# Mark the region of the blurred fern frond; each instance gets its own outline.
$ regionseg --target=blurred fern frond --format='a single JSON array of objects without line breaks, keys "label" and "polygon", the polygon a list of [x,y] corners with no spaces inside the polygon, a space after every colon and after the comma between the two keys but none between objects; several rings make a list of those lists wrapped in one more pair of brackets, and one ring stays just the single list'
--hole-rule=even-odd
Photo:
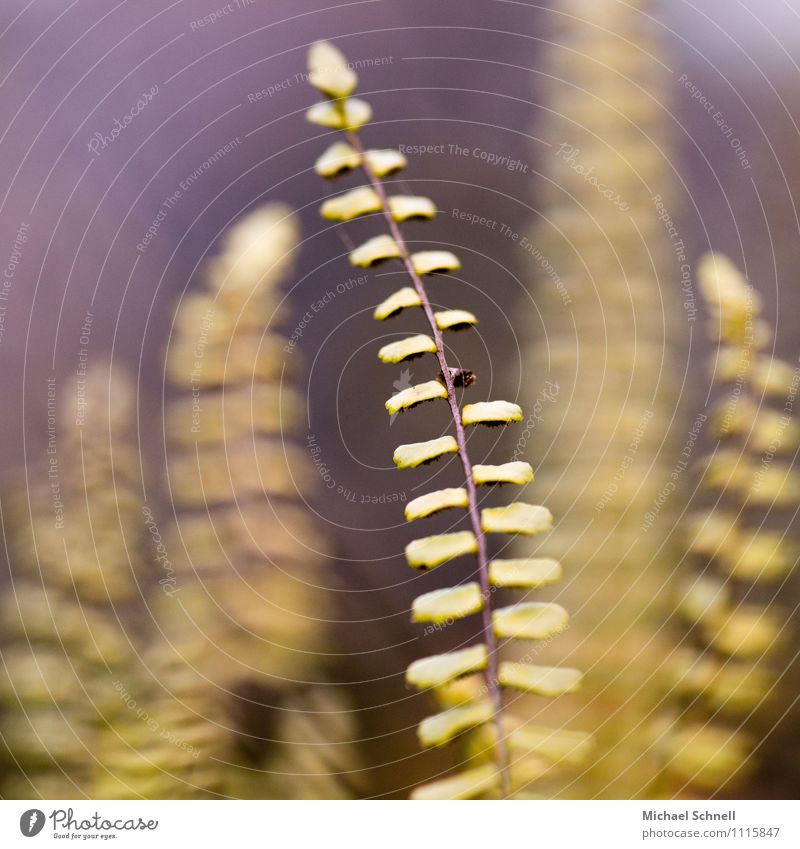
[{"label": "blurred fern frond", "polygon": [[11,554],[11,582],[2,610],[3,672],[0,688],[3,710],[0,720],[7,766],[2,792],[5,797],[71,798],[96,795],[95,775],[101,766],[99,738],[117,703],[112,683],[135,656],[134,642],[142,635],[142,594],[151,577],[143,557],[143,527],[138,513],[142,498],[138,459],[133,443],[135,398],[134,384],[123,368],[103,362],[89,365],[62,395],[55,380],[48,386],[46,467],[30,466],[16,493],[5,500],[4,522]]},{"label": "blurred fern frond", "polygon": [[799,551],[786,530],[787,507],[795,508],[800,498],[800,478],[789,462],[800,444],[794,408],[800,383],[800,371],[770,354],[772,330],[761,315],[761,298],[729,259],[716,253],[702,257],[698,267],[698,286],[710,312],[709,333],[717,348],[711,364],[712,385],[723,392],[712,409],[711,424],[716,442],[714,451],[700,462],[701,488],[709,505],[692,513],[683,524],[694,565],[675,604],[690,629],[690,645],[674,658],[678,712],[665,729],[663,743],[666,771],[674,794],[736,793],[758,764],[756,741],[766,739],[776,719],[776,683],[786,656],[790,613],[782,609],[777,595],[796,564]]},{"label": "blurred fern frond", "polygon": [[[588,768],[551,784],[551,794],[580,798],[647,798],[658,768],[653,723],[670,683],[662,664],[672,649],[663,630],[670,613],[663,589],[680,554],[672,529],[678,499],[670,493],[679,446],[676,414],[680,391],[675,360],[689,329],[676,284],[686,249],[676,226],[679,210],[670,160],[674,149],[667,92],[668,75],[648,0],[629,3],[612,0],[558,0],[551,12],[557,23],[546,52],[545,110],[535,135],[547,143],[537,164],[544,177],[536,187],[537,216],[532,239],[537,248],[529,274],[535,282],[525,305],[532,327],[522,362],[549,365],[541,381],[526,381],[528,405],[534,408],[527,431],[547,460],[537,477],[561,518],[548,544],[553,555],[581,565],[574,578],[556,597],[570,609],[578,626],[560,638],[557,649],[566,661],[585,670],[586,680],[577,717],[594,730],[597,751]],[[573,716],[557,701],[543,714],[556,728],[566,726]],[[642,515],[650,512],[659,514],[646,528]]]},{"label": "blurred fern frond", "polygon": [[[347,702],[329,679],[324,657],[334,599],[324,566],[331,561],[329,542],[305,502],[312,489],[311,460],[294,439],[306,404],[297,387],[297,356],[284,356],[285,310],[281,288],[298,241],[296,221],[288,208],[272,203],[248,214],[225,235],[222,252],[209,264],[204,288],[184,298],[175,316],[175,333],[168,352],[167,371],[176,394],[167,411],[168,481],[176,522],[164,535],[175,572],[174,586],[166,586],[155,617],[168,643],[147,662],[159,671],[165,651],[186,685],[185,699],[214,707],[199,735],[207,740],[210,724],[218,726],[213,748],[218,765],[208,792],[264,798],[331,798],[356,794],[355,729]],[[176,673],[153,673],[168,684]],[[314,729],[314,735],[299,734],[297,728]]]}]

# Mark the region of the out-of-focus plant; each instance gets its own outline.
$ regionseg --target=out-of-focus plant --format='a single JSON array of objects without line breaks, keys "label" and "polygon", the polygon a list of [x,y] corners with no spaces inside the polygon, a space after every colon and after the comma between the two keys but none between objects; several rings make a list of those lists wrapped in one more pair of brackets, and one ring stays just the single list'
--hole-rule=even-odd
[{"label": "out-of-focus plant", "polygon": [[75,410],[47,396],[53,431],[46,486],[28,486],[3,515],[12,555],[12,589],[4,603],[0,730],[4,738],[4,796],[57,798],[205,798],[225,796],[265,798],[341,798],[361,793],[350,707],[325,674],[326,625],[335,606],[324,566],[330,557],[326,541],[304,500],[311,488],[310,461],[291,439],[305,405],[280,354],[283,294],[278,290],[298,238],[293,216],[283,207],[269,206],[250,214],[226,235],[223,252],[209,264],[206,288],[183,299],[166,368],[179,395],[168,409],[169,479],[177,519],[164,518],[157,501],[146,501],[140,476],[143,462],[134,449],[135,399],[132,383],[121,368],[91,367],[74,394]]},{"label": "out-of-focus plant", "polygon": [[709,254],[698,264],[698,285],[710,312],[709,329],[717,348],[712,363],[712,385],[726,390],[715,404],[711,419],[717,446],[701,463],[701,488],[709,500],[706,509],[692,513],[684,523],[696,568],[676,606],[690,627],[691,645],[674,658],[679,713],[664,735],[664,749],[670,794],[734,793],[757,765],[757,741],[765,739],[771,727],[770,702],[774,700],[782,644],[788,637],[788,615],[776,599],[799,555],[786,530],[787,508],[795,509],[800,499],[800,478],[785,458],[798,450],[800,430],[793,416],[800,380],[800,371],[770,354],[771,329],[761,316],[761,298],[728,258],[718,254]]},{"label": "out-of-focus plant", "polygon": [[[205,287],[181,300],[167,359],[167,373],[178,394],[166,413],[169,486],[177,521],[164,538],[174,570],[174,585],[166,585],[155,616],[171,646],[159,648],[153,663],[158,669],[165,654],[184,670],[176,677],[197,700],[213,702],[226,753],[209,789],[230,795],[269,798],[335,798],[354,794],[354,728],[346,701],[326,679],[327,625],[334,607],[328,565],[331,561],[328,541],[305,502],[314,481],[310,459],[294,439],[306,405],[297,388],[297,355],[289,362],[284,355],[284,296],[280,288],[298,241],[297,224],[289,209],[273,203],[248,214],[226,234],[222,251],[208,266]],[[197,727],[204,740],[210,729]]]},{"label": "out-of-focus plant", "polygon": [[535,363],[543,379],[525,381],[527,405],[533,412],[526,422],[526,440],[548,459],[536,477],[561,519],[547,543],[555,556],[579,564],[574,579],[559,590],[558,599],[571,610],[576,625],[553,647],[562,659],[585,670],[585,683],[575,712],[556,702],[543,715],[558,727],[574,719],[593,729],[597,754],[579,775],[555,776],[547,791],[555,796],[629,798],[648,795],[658,769],[653,722],[669,683],[662,664],[672,649],[663,627],[670,613],[665,591],[680,553],[672,523],[679,500],[671,491],[682,443],[676,414],[680,390],[676,360],[688,327],[680,299],[681,240],[670,160],[674,155],[661,49],[647,0],[558,0],[551,13],[557,23],[546,50],[543,95],[547,108],[533,132],[546,143],[536,163],[545,178],[533,185],[537,213],[532,240],[535,250],[528,262],[532,293],[526,300],[529,336],[522,358],[528,374]]},{"label": "out-of-focus plant", "polygon": [[[426,276],[456,271],[461,265],[456,255],[444,250],[411,251],[400,226],[403,221],[434,218],[436,205],[426,197],[390,193],[387,178],[407,164],[398,151],[365,149],[358,132],[371,118],[371,106],[353,95],[358,79],[339,51],[327,42],[317,42],[309,52],[309,79],[326,98],[307,111],[310,122],[342,133],[345,140],[335,142],[316,160],[315,171],[327,179],[360,169],[367,183],[324,201],[321,215],[337,223],[373,213],[389,231],[369,239],[350,253],[351,264],[368,268],[390,259],[400,260],[412,284],[395,292],[376,307],[374,317],[384,322],[406,309],[421,309],[427,330],[389,342],[377,352],[381,362],[395,364],[430,354],[439,372],[432,371],[429,380],[398,392],[384,404],[391,416],[428,401],[444,401],[452,415],[452,432],[424,442],[400,445],[393,454],[399,469],[412,469],[450,455],[457,455],[464,485],[437,490],[413,499],[405,508],[406,520],[415,522],[450,509],[462,511],[468,529],[418,538],[405,547],[409,566],[426,571],[461,556],[473,556],[475,579],[419,596],[412,605],[414,622],[436,624],[476,615],[481,617],[481,642],[468,647],[414,661],[405,673],[408,684],[437,692],[444,709],[422,721],[417,732],[423,746],[440,746],[469,729],[489,732],[464,771],[416,789],[412,796],[423,799],[510,795],[546,770],[548,763],[585,747],[585,736],[568,738],[514,719],[503,704],[503,689],[552,697],[577,690],[582,675],[575,669],[499,660],[499,645],[509,640],[544,640],[563,630],[569,617],[560,605],[528,600],[500,608],[494,596],[501,587],[528,591],[560,579],[561,564],[547,557],[490,560],[487,536],[491,534],[538,534],[551,529],[552,517],[548,508],[519,501],[506,506],[480,508],[479,487],[528,484],[534,478],[530,463],[518,460],[497,465],[473,464],[467,446],[466,429],[475,426],[498,426],[520,421],[523,413],[517,404],[499,400],[461,404],[461,394],[475,383],[474,373],[449,365],[443,334],[476,325],[476,317],[463,309],[436,309],[428,293]],[[483,682],[472,687],[476,674]]]},{"label": "out-of-focus plant", "polygon": [[[135,395],[132,381],[122,367],[98,362],[69,384],[65,401],[56,381],[48,386],[47,408],[48,420],[47,467],[28,467],[16,493],[5,500],[4,521],[11,559],[11,579],[0,616],[3,640],[0,726],[5,750],[2,792],[5,797],[71,798],[94,795],[97,771],[114,768],[100,761],[98,738],[119,701],[113,682],[135,654],[130,641],[140,632],[141,594],[150,574],[143,558],[143,529],[139,516],[141,482],[133,438]],[[47,479],[43,486],[35,479],[39,474]]]}]

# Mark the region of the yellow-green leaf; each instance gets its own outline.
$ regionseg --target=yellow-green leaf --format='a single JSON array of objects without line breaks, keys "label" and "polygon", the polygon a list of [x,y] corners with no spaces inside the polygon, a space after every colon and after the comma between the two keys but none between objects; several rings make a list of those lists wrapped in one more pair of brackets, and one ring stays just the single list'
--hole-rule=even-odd
[{"label": "yellow-green leaf", "polygon": [[422,745],[426,747],[445,744],[457,734],[465,730],[479,725],[490,720],[492,716],[492,704],[488,701],[482,701],[462,706],[448,709],[425,719],[420,724],[418,730],[418,736]]},{"label": "yellow-green leaf", "polygon": [[788,396],[796,380],[796,371],[791,365],[780,360],[765,356],[755,358],[750,375],[750,382],[757,393],[780,397]]},{"label": "yellow-green leaf", "polygon": [[482,529],[487,533],[507,533],[532,535],[551,530],[553,523],[553,518],[551,513],[546,507],[518,502],[507,506],[492,508],[486,508],[481,511],[481,521]]},{"label": "yellow-green leaf", "polygon": [[444,654],[427,657],[413,662],[408,668],[406,674],[406,682],[410,685],[422,689],[439,686],[455,678],[485,669],[488,662],[487,650],[484,644],[474,646]]},{"label": "yellow-green leaf", "polygon": [[413,468],[430,462],[448,453],[458,453],[458,444],[453,436],[445,436],[436,439],[423,442],[400,445],[394,452],[394,462],[398,468]]},{"label": "yellow-green leaf", "polygon": [[474,554],[477,550],[477,542],[474,534],[470,530],[432,536],[414,540],[406,546],[405,551],[408,564],[413,568],[429,569],[466,554]]},{"label": "yellow-green leaf", "polygon": [[400,391],[386,401],[385,406],[390,415],[411,408],[421,403],[428,401],[447,398],[447,392],[444,386],[435,379]]},{"label": "yellow-green leaf", "polygon": [[714,490],[725,490],[723,489],[745,491],[753,485],[755,475],[755,471],[749,457],[739,450],[729,448],[718,451],[712,456],[705,459],[704,480],[705,485]]},{"label": "yellow-green leaf", "polygon": [[749,663],[726,658],[722,659],[706,652],[699,654],[692,650],[673,654],[673,662],[675,682],[675,692],[679,695],[699,696],[713,708],[744,713],[750,712],[768,695],[773,682],[770,673],[759,664],[758,659]]},{"label": "yellow-green leaf", "polygon": [[747,433],[752,425],[758,412],[756,405],[745,396],[740,398],[733,404],[726,400],[715,405],[712,415],[712,427],[715,436],[726,438],[736,434]]},{"label": "yellow-green leaf", "polygon": [[448,251],[423,251],[411,255],[411,259],[413,267],[417,274],[422,275],[452,271],[460,269],[460,262],[456,256]]},{"label": "yellow-green leaf", "polygon": [[715,509],[709,512],[693,514],[687,518],[686,523],[690,551],[710,558],[719,556],[727,550],[734,550],[739,535],[738,524],[738,517],[734,514],[721,509]]},{"label": "yellow-green leaf", "polygon": [[353,169],[359,166],[361,162],[361,158],[357,151],[349,145],[343,142],[335,142],[323,152],[321,156],[316,160],[314,168],[318,175],[327,178],[333,178]]},{"label": "yellow-green leaf", "polygon": [[479,402],[465,405],[462,411],[462,422],[465,426],[479,424],[493,425],[521,421],[522,417],[522,410],[518,405],[504,401],[492,401],[490,402]]},{"label": "yellow-green leaf", "polygon": [[440,330],[460,330],[477,324],[477,318],[470,311],[456,309],[435,312],[434,315],[437,326]]},{"label": "yellow-green leaf", "polygon": [[740,579],[753,581],[778,579],[786,575],[793,566],[796,556],[791,556],[786,545],[783,532],[764,528],[762,529],[743,529],[736,535],[736,544],[729,558],[725,557],[722,562],[729,574]]},{"label": "yellow-green leaf", "polygon": [[443,708],[460,706],[464,704],[473,702],[481,698],[486,693],[484,677],[479,674],[475,674],[450,681],[436,689],[436,703]]},{"label": "yellow-green leaf", "polygon": [[400,248],[392,237],[387,235],[381,235],[370,239],[351,252],[350,257],[351,264],[361,267],[371,267],[379,263],[392,258],[401,258]]},{"label": "yellow-green leaf", "polygon": [[678,601],[678,608],[692,623],[718,622],[725,613],[729,606],[729,588],[714,577],[707,575],[701,575],[690,585],[685,588],[683,596]]},{"label": "yellow-green leaf", "polygon": [[735,773],[741,774],[751,752],[751,745],[744,735],[728,728],[705,723],[689,725],[681,729],[668,733],[663,745],[667,769],[680,780],[717,792]]},{"label": "yellow-green leaf", "polygon": [[703,632],[714,648],[731,656],[746,658],[758,658],[771,648],[780,637],[782,630],[781,621],[770,611],[755,604],[741,604],[728,614],[724,621],[709,623]]},{"label": "yellow-green leaf", "polygon": [[362,215],[380,211],[382,206],[379,196],[371,187],[363,186],[351,190],[343,194],[325,201],[320,208],[321,215],[325,218],[331,220],[347,221]]},{"label": "yellow-green leaf", "polygon": [[446,488],[417,497],[408,503],[405,508],[405,516],[407,521],[411,521],[429,516],[442,510],[452,508],[468,508],[468,496],[465,488]]},{"label": "yellow-green leaf", "polygon": [[565,609],[559,605],[552,603],[529,602],[514,605],[496,610],[493,615],[494,633],[499,637],[537,640],[544,639],[563,630],[569,621],[569,617]]},{"label": "yellow-green leaf", "polygon": [[365,152],[365,158],[374,175],[380,178],[396,172],[404,168],[407,164],[407,160],[405,156],[398,151],[393,149],[372,149]]},{"label": "yellow-green leaf", "polygon": [[746,311],[751,307],[751,298],[748,294],[749,285],[735,265],[725,255],[718,253],[708,253],[701,257],[699,264],[698,273],[701,291],[705,299],[711,304],[715,306]]},{"label": "yellow-green leaf", "polygon": [[483,597],[479,584],[475,581],[455,587],[437,590],[424,594],[415,599],[412,605],[412,621],[417,622],[440,623],[467,617],[483,609]]},{"label": "yellow-green leaf", "polygon": [[784,411],[762,407],[758,412],[752,429],[749,433],[749,447],[757,452],[770,454],[795,452],[800,442],[800,426],[787,415]]},{"label": "yellow-green leaf", "polygon": [[544,696],[553,697],[563,694],[578,691],[583,675],[577,669],[568,668],[541,666],[522,663],[504,662],[499,665],[498,679],[501,685]]},{"label": "yellow-green leaf", "polygon": [[309,80],[310,84],[330,97],[335,98],[347,97],[355,90],[358,80],[354,71],[349,67],[345,57],[334,45],[326,41],[316,41],[309,50],[308,57]]},{"label": "yellow-green leaf", "polygon": [[449,777],[422,785],[414,789],[411,794],[411,799],[426,801],[449,800],[464,800],[473,799],[493,790],[499,786],[499,776],[493,763],[484,765],[466,770]]},{"label": "yellow-green leaf", "polygon": [[703,694],[705,699],[715,708],[744,713],[749,713],[761,703],[773,687],[773,681],[768,670],[759,665],[757,657],[752,665],[729,660],[721,666]]},{"label": "yellow-green leaf", "polygon": [[341,130],[357,130],[372,118],[372,110],[367,102],[358,98],[348,98],[339,102],[324,101],[316,104],[307,110],[306,117],[309,122],[332,129]]},{"label": "yellow-green leaf", "polygon": [[728,258],[720,254],[709,253],[702,257],[698,264],[698,280],[701,294],[717,313],[713,328],[715,338],[730,342],[742,341],[761,310],[760,298],[736,267]]},{"label": "yellow-green leaf", "polygon": [[489,579],[493,586],[532,588],[546,585],[556,582],[561,579],[562,573],[561,564],[556,560],[548,558],[522,558],[518,559],[492,560],[489,565]]},{"label": "yellow-green leaf", "polygon": [[718,348],[716,358],[712,366],[712,376],[714,381],[729,382],[745,379],[749,374],[753,365],[753,356],[749,346],[746,348],[740,344],[721,344]]},{"label": "yellow-green leaf", "polygon": [[434,204],[429,198],[421,196],[396,195],[388,198],[388,206],[394,220],[400,222],[415,219],[433,219],[436,213],[436,208]]},{"label": "yellow-green leaf", "polygon": [[800,499],[800,478],[795,467],[785,463],[773,462],[765,466],[762,462],[757,465],[748,486],[742,478],[737,481],[738,487],[744,496],[745,493],[751,504],[772,507],[794,507]]},{"label": "yellow-green leaf", "polygon": [[550,728],[542,726],[527,725],[512,731],[509,737],[509,746],[516,755],[534,754],[552,763],[584,764],[593,747],[593,741],[591,735],[584,732]]},{"label": "yellow-green leaf", "polygon": [[405,308],[422,306],[418,293],[412,287],[404,287],[394,293],[376,307],[374,314],[374,318],[378,320],[384,320],[396,315]]},{"label": "yellow-green leaf", "polygon": [[418,334],[385,345],[378,352],[379,359],[385,363],[398,363],[410,358],[420,356],[426,353],[436,353],[437,349],[436,344],[432,338],[425,334]]},{"label": "yellow-green leaf", "polygon": [[534,481],[533,469],[529,463],[521,461],[514,461],[499,465],[473,465],[473,481],[477,485],[512,483],[521,485]]}]

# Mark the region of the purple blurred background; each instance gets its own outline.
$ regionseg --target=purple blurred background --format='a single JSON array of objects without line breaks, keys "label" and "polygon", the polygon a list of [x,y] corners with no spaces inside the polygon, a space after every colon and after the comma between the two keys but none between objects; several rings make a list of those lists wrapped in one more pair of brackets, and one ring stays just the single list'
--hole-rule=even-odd
[{"label": "purple blurred background", "polygon": [[[443,211],[435,225],[409,226],[410,239],[455,247],[464,260],[461,306],[480,313],[483,334],[459,347],[484,384],[515,388],[532,376],[522,373],[511,313],[524,292],[536,293],[537,268],[505,235],[461,221],[453,210],[481,214],[525,234],[535,217],[538,179],[536,129],[546,103],[545,45],[563,19],[545,3],[369,0],[338,5],[292,0],[133,2],[6,0],[0,13],[2,198],[0,259],[14,263],[0,347],[2,390],[0,468],[5,473],[40,458],[45,446],[46,380],[74,373],[86,314],[92,314],[90,356],[110,353],[138,373],[141,449],[160,469],[164,354],[175,304],[230,223],[264,200],[283,200],[300,211],[304,240],[289,287],[293,314],[300,318],[315,300],[351,277],[343,255],[370,227],[356,222],[344,237],[320,220],[315,207],[330,190],[310,169],[326,142],[303,114],[317,96],[301,79],[307,46],[318,38],[334,39],[352,61],[362,63],[362,88],[376,115],[364,136],[371,147],[442,145],[447,152],[413,156],[400,184],[437,200]],[[685,72],[722,111],[746,150],[751,170],[744,170],[715,125],[676,81],[672,91],[676,193],[683,205],[678,226],[689,244],[691,262],[712,245],[740,262],[766,299],[768,317],[777,323],[778,352],[796,354],[800,240],[795,195],[800,179],[798,151],[800,16],[790,2],[679,1],[659,4],[652,24],[663,40],[665,59],[676,79]],[[436,415],[391,434],[379,407],[401,372],[388,374],[373,357],[377,331],[367,313],[377,301],[381,270],[335,299],[310,322],[296,348],[309,369],[310,423],[336,488],[323,490],[317,506],[340,547],[343,584],[359,591],[343,598],[341,652],[364,652],[345,674],[354,679],[386,678],[388,683],[365,686],[364,707],[408,698],[400,679],[407,661],[422,654],[407,621],[408,603],[418,590],[400,555],[407,536],[398,502],[371,504],[373,497],[412,490],[414,483],[391,472],[391,446],[429,434]],[[389,703],[364,723],[386,735],[385,761],[414,752],[412,716]],[[513,169],[486,163],[474,149],[519,161]],[[180,190],[147,245],[142,241],[164,204]],[[16,259],[13,245],[21,226],[28,236]],[[382,790],[393,792],[391,767],[385,768]],[[133,116],[115,139],[110,132],[128,114]],[[468,156],[450,155],[451,144],[470,150]],[[452,280],[435,292],[446,302]],[[493,369],[482,340],[491,340]],[[515,328],[531,335],[545,327]]]}]

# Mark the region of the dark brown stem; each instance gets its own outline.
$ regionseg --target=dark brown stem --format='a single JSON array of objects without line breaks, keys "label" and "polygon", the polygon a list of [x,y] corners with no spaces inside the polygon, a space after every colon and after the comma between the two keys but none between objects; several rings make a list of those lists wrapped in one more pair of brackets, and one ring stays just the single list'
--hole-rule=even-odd
[{"label": "dark brown stem", "polygon": [[347,140],[360,155],[362,167],[372,187],[379,197],[384,215],[393,238],[398,245],[403,263],[418,295],[431,329],[436,346],[436,354],[444,380],[455,429],[459,455],[463,467],[468,498],[468,515],[477,543],[477,559],[479,579],[484,602],[482,610],[483,635],[487,647],[488,663],[484,674],[488,694],[493,706],[493,721],[497,738],[496,749],[502,796],[507,799],[511,793],[509,755],[502,722],[502,692],[499,684],[497,640],[494,634],[486,538],[482,529],[471,462],[467,450],[465,433],[452,376],[445,354],[443,336],[437,324],[424,284],[414,268],[409,250],[399,226],[392,216],[383,184],[373,171],[366,159],[363,146],[356,132],[346,132]]}]

